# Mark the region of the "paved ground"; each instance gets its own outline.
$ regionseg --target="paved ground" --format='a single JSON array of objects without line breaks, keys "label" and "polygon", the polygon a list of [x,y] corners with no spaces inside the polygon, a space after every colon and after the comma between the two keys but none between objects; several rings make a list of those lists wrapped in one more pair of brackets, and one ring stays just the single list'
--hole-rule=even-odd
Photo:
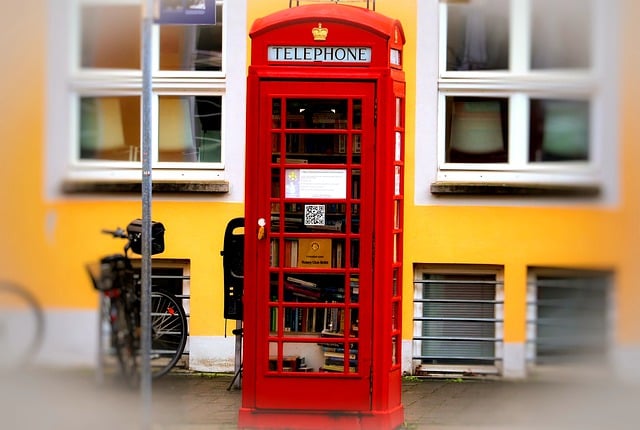
[{"label": "paved ground", "polygon": [[[95,373],[89,370],[38,371],[27,373],[0,374],[0,428],[10,430],[76,430],[124,430],[128,429],[177,430],[223,430],[236,428],[241,396],[239,389],[227,390],[232,376],[228,374],[173,373],[153,382],[152,404],[146,407],[140,403],[140,391],[126,387],[114,376],[106,375],[102,383],[98,383]],[[405,378],[403,385],[403,403],[405,407],[405,429],[454,430],[525,429],[608,429],[640,429],[640,386],[612,385],[609,378],[583,377],[569,381],[561,381],[554,377],[519,382],[490,379],[423,379]]]}]

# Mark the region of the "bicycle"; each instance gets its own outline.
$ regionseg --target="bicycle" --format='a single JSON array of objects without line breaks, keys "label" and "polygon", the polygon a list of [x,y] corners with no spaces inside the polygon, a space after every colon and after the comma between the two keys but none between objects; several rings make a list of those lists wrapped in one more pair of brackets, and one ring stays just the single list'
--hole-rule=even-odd
[{"label": "bicycle", "polygon": [[34,296],[26,289],[20,285],[6,281],[0,281],[0,371],[11,371],[28,366],[36,355],[40,348],[44,339],[44,330],[45,322],[43,310]]},{"label": "bicycle", "polygon": [[[129,253],[141,254],[141,220],[137,219],[128,224],[126,231],[119,227],[114,230],[102,229],[102,233],[110,235],[114,238],[127,239],[123,253],[109,255],[101,258],[99,262],[86,265],[94,287],[102,294],[104,309],[102,318],[106,318],[110,327],[110,343],[115,352],[121,373],[130,383],[137,383],[141,357],[141,276],[139,270],[133,268]],[[187,339],[187,320],[183,306],[173,297],[161,291],[151,291],[151,340],[150,363],[152,377],[157,378],[166,374],[175,366],[183,354]],[[152,222],[152,255],[164,252],[164,226],[160,223]]]}]

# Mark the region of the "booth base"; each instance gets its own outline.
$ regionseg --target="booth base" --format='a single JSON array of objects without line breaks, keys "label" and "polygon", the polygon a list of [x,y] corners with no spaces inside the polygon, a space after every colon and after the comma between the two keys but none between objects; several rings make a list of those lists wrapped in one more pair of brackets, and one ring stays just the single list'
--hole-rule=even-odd
[{"label": "booth base", "polygon": [[392,430],[401,427],[404,423],[404,410],[402,404],[396,408],[385,411],[350,412],[336,411],[308,411],[286,410],[268,410],[241,408],[239,412],[238,429],[250,430],[259,429],[318,430]]}]

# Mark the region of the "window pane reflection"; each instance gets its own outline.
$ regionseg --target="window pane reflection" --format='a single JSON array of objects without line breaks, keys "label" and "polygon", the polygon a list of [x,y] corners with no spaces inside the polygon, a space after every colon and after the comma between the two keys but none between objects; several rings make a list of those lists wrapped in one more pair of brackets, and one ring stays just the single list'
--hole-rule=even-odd
[{"label": "window pane reflection", "polygon": [[500,98],[458,97],[447,97],[446,108],[446,161],[456,163],[503,163],[508,161],[508,100]]},{"label": "window pane reflection", "polygon": [[472,2],[460,4],[450,4],[447,8],[447,70],[453,71],[460,70],[503,70],[509,68],[509,0],[486,0],[481,2]]},{"label": "window pane reflection", "polygon": [[220,137],[221,123],[221,96],[160,96],[159,101],[159,161],[190,162],[221,162],[221,141]]},{"label": "window pane reflection", "polygon": [[201,71],[220,71],[222,63],[222,16],[221,5],[217,5],[217,25],[160,25],[160,70]]},{"label": "window pane reflection", "polygon": [[589,103],[585,101],[559,100],[531,100],[530,155],[530,162],[549,161],[585,161],[589,159]]},{"label": "window pane reflection", "polygon": [[590,50],[591,36],[590,32],[591,8],[592,2],[581,0],[533,0],[532,5],[532,54],[531,63],[533,69],[562,68],[588,68],[590,64]]},{"label": "window pane reflection", "polygon": [[135,96],[123,96],[121,97],[81,97],[80,102],[80,128],[79,133],[80,159],[88,160],[139,161],[140,135],[140,98]]},{"label": "window pane reflection", "polygon": [[80,57],[81,67],[86,68],[133,69],[139,70],[141,66],[140,54],[141,14],[140,6],[132,5],[83,5],[81,12],[81,50]]}]

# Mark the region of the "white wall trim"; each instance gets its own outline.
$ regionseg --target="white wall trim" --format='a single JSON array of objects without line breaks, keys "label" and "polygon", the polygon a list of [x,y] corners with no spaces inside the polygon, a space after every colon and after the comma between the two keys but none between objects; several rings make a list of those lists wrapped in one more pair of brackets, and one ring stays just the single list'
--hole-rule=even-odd
[{"label": "white wall trim", "polygon": [[504,342],[503,347],[503,353],[502,375],[504,378],[515,379],[523,379],[527,377],[526,364],[526,345],[522,343]]}]

